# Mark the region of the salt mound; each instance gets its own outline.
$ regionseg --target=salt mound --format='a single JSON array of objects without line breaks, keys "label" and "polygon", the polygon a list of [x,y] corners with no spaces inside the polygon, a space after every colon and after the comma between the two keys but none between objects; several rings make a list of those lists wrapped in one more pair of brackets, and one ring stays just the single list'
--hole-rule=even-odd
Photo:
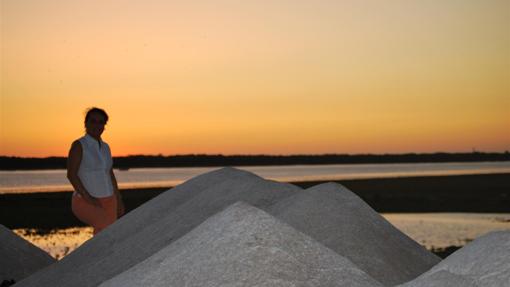
[{"label": "salt mound", "polygon": [[405,287],[439,287],[480,287],[474,281],[474,280],[466,276],[451,273],[444,270],[442,270],[426,276],[420,277],[406,284],[398,286]]},{"label": "salt mound", "polygon": [[0,224],[0,282],[7,280],[13,280],[18,281],[28,276],[36,271],[45,267],[55,262],[56,260],[42,250],[17,235],[9,229]]},{"label": "salt mound", "polygon": [[391,286],[412,280],[432,267],[439,262],[440,258],[428,251],[420,245],[397,229],[376,212],[361,199],[343,186],[333,183],[326,183],[302,191],[277,203],[268,210],[269,213],[291,225],[298,230],[313,237],[319,242],[349,259],[361,269],[386,286]]},{"label": "salt mound", "polygon": [[[420,286],[434,286],[431,282],[438,273],[446,272],[472,282],[473,286],[510,286],[510,231],[497,231],[480,237],[458,250],[438,264],[429,271],[418,278],[402,286],[411,287]],[[454,278],[449,278],[443,281],[443,286],[467,286],[458,283]]]},{"label": "salt mound", "polygon": [[382,286],[346,259],[292,228],[259,209],[240,202],[211,217],[187,234],[134,267],[100,285],[102,287],[117,286],[231,286]]},{"label": "salt mound", "polygon": [[44,270],[33,275],[18,283],[17,287],[22,286],[52,287],[57,286],[96,286],[140,262],[181,237],[208,218],[231,204],[240,201],[245,201],[255,206],[265,207],[302,189],[290,184],[279,183],[265,180],[251,173],[231,168],[224,168],[198,176],[147,202],[125,216],[55,264]]}]

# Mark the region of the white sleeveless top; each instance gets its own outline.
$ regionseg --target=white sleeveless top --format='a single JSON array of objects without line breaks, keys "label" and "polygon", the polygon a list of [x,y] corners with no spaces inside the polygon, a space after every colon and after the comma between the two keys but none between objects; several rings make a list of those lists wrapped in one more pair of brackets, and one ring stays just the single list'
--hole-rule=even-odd
[{"label": "white sleeveless top", "polygon": [[99,198],[109,197],[109,196],[113,195],[113,185],[111,179],[110,172],[113,162],[108,144],[101,140],[101,146],[99,142],[88,134],[79,139],[82,149],[82,158],[78,172],[78,176],[86,189],[92,197]]}]

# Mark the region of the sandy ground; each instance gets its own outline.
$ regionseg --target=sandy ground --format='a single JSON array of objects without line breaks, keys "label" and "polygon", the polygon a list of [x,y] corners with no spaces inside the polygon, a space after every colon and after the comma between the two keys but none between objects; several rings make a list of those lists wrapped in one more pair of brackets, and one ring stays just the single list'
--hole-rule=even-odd
[{"label": "sandy ground", "polygon": [[[465,213],[401,213],[397,214],[381,214],[390,222],[410,237],[430,250],[435,249],[440,249],[452,246],[462,246],[476,238],[488,232],[499,230],[510,230],[510,214],[487,214]],[[56,259],[60,259],[74,250],[86,241],[92,237],[92,228],[88,227],[72,227],[74,228],[54,229],[47,233],[40,232],[36,229],[13,229],[14,232],[47,252]]]}]

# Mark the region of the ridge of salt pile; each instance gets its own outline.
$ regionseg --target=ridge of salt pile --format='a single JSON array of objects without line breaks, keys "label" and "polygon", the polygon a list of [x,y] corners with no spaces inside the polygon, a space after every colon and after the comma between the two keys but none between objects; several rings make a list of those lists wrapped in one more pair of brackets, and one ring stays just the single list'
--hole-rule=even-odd
[{"label": "ridge of salt pile", "polygon": [[306,235],[259,209],[239,201],[213,216],[179,239],[130,269],[103,283],[100,287],[121,286],[146,286],[150,287],[177,286],[302,286],[383,286],[347,259],[330,250]]},{"label": "ridge of salt pile", "polygon": [[437,278],[442,274],[441,286],[463,287],[464,286],[482,286],[493,287],[510,286],[510,231],[495,231],[479,237],[462,248],[458,250],[446,258],[430,270],[414,280],[400,286],[403,287],[420,287],[437,286]]},{"label": "ridge of salt pile", "polygon": [[316,240],[334,251],[350,260],[373,278],[386,286],[392,286],[406,282],[415,278],[440,262],[440,258],[427,250],[396,228],[368,205],[360,198],[342,185],[334,183],[325,183],[310,188],[283,199],[270,208],[268,212],[300,231],[311,236]]},{"label": "ridge of salt pile", "polygon": [[[452,273],[445,270],[440,270],[442,271],[435,272],[426,276],[421,276],[405,284],[396,286],[399,287],[447,287],[481,287],[472,279],[467,276]],[[499,287],[501,285],[496,285]]]},{"label": "ridge of salt pile", "polygon": [[274,182],[263,179],[251,173],[231,168],[223,168],[196,177],[152,199],[126,215],[56,263],[41,271],[19,282],[16,287],[30,286],[39,287],[70,286],[77,287],[96,286],[140,262],[181,237],[208,218],[233,203],[240,201],[244,201],[255,206],[263,208],[302,189],[294,185]]},{"label": "ridge of salt pile", "polygon": [[0,224],[0,282],[13,280],[18,281],[41,269],[54,263],[56,260],[44,251],[16,234],[4,226]]}]

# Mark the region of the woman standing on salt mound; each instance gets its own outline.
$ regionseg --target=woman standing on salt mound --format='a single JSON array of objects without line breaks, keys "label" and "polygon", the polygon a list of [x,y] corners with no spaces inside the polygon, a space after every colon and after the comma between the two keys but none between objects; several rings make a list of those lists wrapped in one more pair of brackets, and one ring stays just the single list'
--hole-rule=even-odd
[{"label": "woman standing on salt mound", "polygon": [[74,188],[74,192],[72,198],[72,210],[79,220],[92,226],[95,234],[115,222],[116,219],[124,214],[124,206],[118,188],[117,182],[112,167],[113,162],[109,145],[101,139],[101,135],[108,120],[108,114],[103,110],[95,107],[88,110],[85,117],[85,122],[86,134],[78,140],[74,141],[69,152],[67,167],[67,176],[69,180]]}]

